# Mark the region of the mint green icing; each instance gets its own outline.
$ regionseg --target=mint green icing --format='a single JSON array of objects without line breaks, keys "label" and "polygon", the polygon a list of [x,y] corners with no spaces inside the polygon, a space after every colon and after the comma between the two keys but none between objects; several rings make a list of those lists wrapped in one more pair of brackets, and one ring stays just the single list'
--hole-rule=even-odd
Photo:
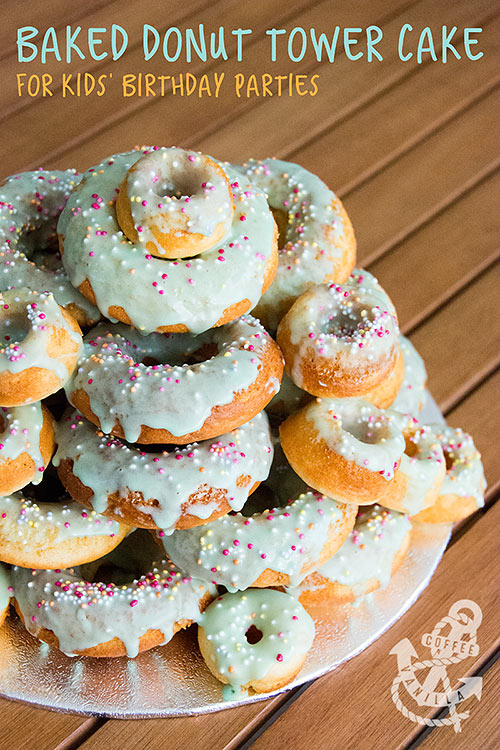
[{"label": "mint green icing", "polygon": [[419,424],[415,418],[410,418],[388,409],[387,414],[392,416],[402,431],[409,446],[403,453],[398,471],[406,477],[406,484],[404,496],[398,499],[398,508],[411,516],[416,514],[428,505],[427,498],[428,493],[437,482],[441,482],[444,475],[445,463],[444,454],[436,434],[429,426]]},{"label": "mint green icing", "polygon": [[440,493],[441,495],[454,494],[463,497],[473,497],[476,501],[478,507],[482,507],[484,503],[484,494],[486,487],[486,482],[480,454],[474,444],[472,437],[461,429],[439,424],[430,425],[440,443],[446,458],[447,469]]},{"label": "mint green icing", "polygon": [[405,449],[405,441],[401,430],[392,416],[360,398],[343,398],[331,399],[323,398],[309,404],[305,409],[307,419],[311,421],[318,436],[336,453],[371,472],[377,472],[388,481],[394,477],[395,469]]},{"label": "mint green icing", "polygon": [[[59,306],[51,293],[40,293],[24,288],[0,293],[0,372],[20,373],[32,367],[53,371],[61,383],[53,390],[56,390],[66,382],[72,370],[72,361],[82,350],[82,335],[73,329],[66,321]],[[76,345],[74,352],[53,357],[49,355],[47,350],[56,330],[63,330]]]},{"label": "mint green icing", "polygon": [[246,590],[267,568],[290,576],[290,585],[297,585],[301,579],[304,566],[313,567],[328,539],[332,527],[344,523],[344,506],[327,497],[307,488],[300,478],[285,464],[281,449],[277,446],[277,453],[270,477],[263,488],[254,493],[240,513],[226,515],[206,525],[184,530],[177,530],[170,536],[162,538],[165,551],[182,569],[205,580],[224,585],[229,591]]},{"label": "mint green icing", "polygon": [[[38,503],[35,499],[29,497],[23,492],[18,492],[0,498],[0,535],[8,536],[13,542],[20,543],[24,546],[30,546],[39,535],[43,536],[46,530],[50,530],[54,535],[52,544],[59,544],[71,539],[99,536],[114,536],[120,532],[120,524],[111,519],[86,509],[76,502],[72,502],[69,496],[54,501]],[[0,548],[0,559],[2,554]]]},{"label": "mint green icing", "polygon": [[396,309],[391,299],[387,293],[383,288],[376,277],[365,269],[361,268],[354,268],[344,285],[348,287],[356,290],[361,294],[376,295],[380,300],[379,304],[387,309],[397,323],[397,314]]},{"label": "mint green icing", "polygon": [[52,260],[55,256],[40,257],[40,251],[45,249],[55,238],[57,219],[70,193],[81,178],[75,170],[57,171],[38,171],[23,173],[9,177],[0,188],[0,241],[3,246],[0,256],[0,292],[13,288],[26,287],[40,292],[51,291],[59,305],[66,306],[74,303],[86,317],[89,324],[100,318],[97,309],[73,287],[59,261],[55,266]]},{"label": "mint green icing", "polygon": [[32,404],[15,407],[0,407],[0,423],[2,427],[0,434],[0,464],[8,460],[16,460],[22,453],[27,453],[34,462],[35,468],[31,483],[36,484],[41,482],[45,465],[40,450],[40,433],[43,422],[43,416],[41,403],[37,402]]},{"label": "mint green icing", "polygon": [[[192,495],[202,495],[209,487],[225,490],[227,503],[236,511],[243,506],[254,483],[265,479],[268,475],[273,455],[267,416],[262,412],[241,427],[217,438],[157,453],[145,452],[117,438],[105,435],[75,412],[65,413],[56,428],[57,451],[52,463],[58,466],[63,459],[73,460],[73,473],[94,493],[91,502],[96,511],[105,512],[110,494],[117,493],[125,498],[131,493],[140,493],[142,497],[135,497],[133,502],[136,509],[150,515],[156,526],[169,532],[173,529],[182,513],[182,507]],[[202,519],[218,508],[212,501],[209,508],[196,504],[186,512]],[[250,481],[243,487],[238,486],[237,481],[240,476],[250,476]],[[155,505],[147,504],[152,500],[156,501]]]},{"label": "mint green icing", "polygon": [[399,391],[394,401],[391,406],[392,409],[410,416],[418,416],[424,402],[427,378],[426,368],[423,360],[409,340],[400,334],[399,339],[400,348],[403,355],[404,363],[404,378]]},{"label": "mint green icing", "polygon": [[231,184],[235,209],[230,230],[221,241],[198,257],[184,260],[173,261],[151,257],[142,241],[134,245],[126,239],[116,219],[114,202],[121,184],[131,166],[149,150],[114,155],[86,172],[84,180],[71,196],[59,219],[58,232],[63,238],[64,251],[63,262],[72,283],[77,287],[87,278],[95,293],[99,309],[109,318],[109,307],[119,306],[124,309],[132,324],[143,333],[155,331],[158,327],[182,324],[195,333],[203,332],[215,324],[227,308],[247,298],[252,308],[261,296],[266,263],[273,253],[274,223],[264,195],[259,190],[252,187],[231,167],[223,165]]},{"label": "mint green icing", "polygon": [[10,588],[10,574],[8,570],[4,565],[0,563],[0,617],[9,605],[11,593]]},{"label": "mint green icing", "polygon": [[[327,360],[335,370],[351,380],[359,381],[359,391],[363,391],[363,374],[377,368],[388,368],[396,361],[398,328],[395,320],[385,302],[385,295],[356,286],[332,284],[313,286],[297,300],[287,318],[290,340],[294,347],[293,354],[288,358],[287,368],[296,385],[303,387],[303,367],[304,359],[317,361],[320,372],[322,360]],[[319,385],[326,388],[331,384],[320,381]]]},{"label": "mint green icing", "polygon": [[[128,442],[137,442],[143,425],[153,428],[169,430],[174,436],[182,436],[200,429],[215,407],[230,403],[236,393],[248,388],[256,379],[263,364],[263,358],[271,339],[257,320],[248,316],[244,316],[224,326],[199,335],[187,334],[154,334],[144,336],[124,325],[100,324],[85,337],[84,350],[66,390],[68,400],[72,402],[72,392],[81,388],[88,394],[92,410],[99,420],[101,428],[106,432],[111,432],[118,419]],[[272,377],[264,385],[269,401],[279,388],[279,382]],[[214,356],[196,355],[203,347],[214,350]],[[154,365],[144,364],[144,360],[158,362]],[[186,364],[192,358],[196,361]]]},{"label": "mint green icing", "polygon": [[[318,571],[324,578],[352,588],[357,598],[365,593],[368,580],[376,579],[383,589],[389,583],[393,561],[411,527],[408,517],[403,514],[383,508],[376,504],[368,507],[360,507],[353,530],[342,546]],[[314,584],[306,577],[299,588],[303,591],[321,588],[321,584]]]},{"label": "mint green icing", "polygon": [[[142,244],[160,256],[165,255],[165,251],[152,231],[152,227],[163,234],[186,231],[210,237],[219,225],[223,226],[224,234],[230,233],[233,214],[230,186],[214,165],[203,154],[174,147],[149,152],[137,162],[134,170],[129,175],[127,186],[132,218]],[[179,257],[183,257],[181,246]]]},{"label": "mint green icing", "polygon": [[345,240],[345,220],[339,210],[340,203],[335,195],[320,178],[297,164],[270,158],[263,161],[252,159],[237,169],[257,188],[265,193],[271,208],[284,211],[288,221],[284,238],[280,238],[279,263],[274,281],[262,297],[255,314],[262,315],[272,331],[276,329],[280,319],[280,310],[312,285],[321,283],[332,275],[336,261],[341,262]]},{"label": "mint green icing", "polygon": [[[209,591],[214,594],[215,590],[198,580],[185,576],[171,563],[165,559],[150,562],[141,576],[130,578],[126,572],[120,575],[119,583],[93,582],[89,579],[99,574],[99,566],[117,558],[111,553],[96,563],[57,571],[25,569],[16,566],[12,570],[13,595],[22,613],[27,630],[36,636],[41,628],[48,628],[58,637],[60,650],[69,656],[117,637],[122,641],[130,658],[138,655],[140,637],[151,629],[159,629],[163,634],[165,644],[172,638],[174,624],[183,619],[198,621],[200,617],[199,604],[201,598]],[[142,544],[132,535],[122,544]]]},{"label": "mint green icing", "polygon": [[[216,670],[228,681],[233,690],[223,692],[225,699],[231,699],[241,688],[264,678],[269,674],[280,675],[294,669],[305,657],[312,645],[315,634],[314,622],[299,602],[288,594],[270,589],[249,589],[244,592],[226,594],[212,602],[200,618],[200,625],[206,638],[212,646]],[[257,643],[249,643],[245,634],[252,626],[263,635]]]}]

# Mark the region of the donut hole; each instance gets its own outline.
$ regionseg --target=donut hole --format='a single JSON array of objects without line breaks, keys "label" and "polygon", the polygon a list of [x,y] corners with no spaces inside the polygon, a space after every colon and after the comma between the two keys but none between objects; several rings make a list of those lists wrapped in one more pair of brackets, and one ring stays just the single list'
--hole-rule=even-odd
[{"label": "donut hole", "polygon": [[263,637],[263,633],[256,626],[252,624],[245,632],[245,636],[247,641],[250,645],[254,645],[261,641]]},{"label": "donut hole", "polygon": [[277,226],[278,230],[278,248],[282,250],[287,241],[288,227],[288,213],[283,210],[283,209],[270,206],[270,208]]},{"label": "donut hole", "polygon": [[416,442],[415,437],[415,433],[408,434],[404,432],[405,446],[405,454],[410,458],[417,458],[420,452],[420,449]]},{"label": "donut hole", "polygon": [[[165,351],[165,355],[162,360],[168,360],[168,363],[157,358],[148,353],[138,361],[146,367],[176,366],[190,366],[203,363],[218,355],[219,348],[216,342],[203,342],[200,346],[193,350],[186,347],[184,352],[176,347],[169,352],[167,344]],[[181,337],[187,334],[180,334]]]},{"label": "donut hole", "polygon": [[153,185],[153,193],[160,199],[165,198],[178,199],[186,197],[192,198],[203,191],[202,184],[209,182],[209,176],[203,166],[197,166],[193,163],[187,171],[179,165],[173,162],[170,175],[162,175]]},{"label": "donut hole", "polygon": [[320,324],[320,330],[323,335],[328,336],[332,336],[343,339],[348,343],[357,341],[361,332],[365,333],[367,328],[371,328],[376,325],[377,311],[366,307],[367,306],[349,300],[348,305],[346,300],[346,304],[341,303],[338,308],[333,310],[328,315],[324,317]]},{"label": "donut hole", "polygon": [[360,442],[371,445],[377,444],[390,437],[390,429],[388,424],[379,417],[360,417],[354,413],[342,414],[341,423],[341,428]]},{"label": "donut hole", "polygon": [[443,452],[445,460],[446,472],[447,472],[451,471],[455,463],[455,459],[453,453],[443,448]]},{"label": "donut hole", "polygon": [[[0,347],[12,347],[23,342],[30,330],[31,326],[26,308],[11,311],[11,309],[6,310],[2,308],[4,313],[8,313],[8,316],[0,318]],[[11,354],[15,356],[15,351]]]}]

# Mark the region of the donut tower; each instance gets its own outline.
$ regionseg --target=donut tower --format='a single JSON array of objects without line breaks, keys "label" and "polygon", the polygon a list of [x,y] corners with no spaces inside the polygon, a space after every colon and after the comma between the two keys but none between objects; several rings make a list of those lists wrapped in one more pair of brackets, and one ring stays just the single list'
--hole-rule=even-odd
[{"label": "donut tower", "polygon": [[276,690],[290,683],[301,669],[314,640],[315,607],[352,602],[388,584],[409,550],[413,523],[450,523],[466,517],[482,504],[485,484],[481,460],[470,435],[445,425],[424,425],[418,419],[425,397],[426,375],[423,360],[399,331],[396,308],[371,273],[355,267],[356,246],[352,225],[339,199],[320,179],[298,165],[272,159],[233,166],[189,149],[146,147],[108,157],[84,173],[39,170],[12,176],[0,186],[0,570],[0,622],[10,610],[33,636],[70,656],[135,657],[142,651],[167,643],[177,631],[198,624],[198,644],[208,668],[222,684],[225,698]]}]

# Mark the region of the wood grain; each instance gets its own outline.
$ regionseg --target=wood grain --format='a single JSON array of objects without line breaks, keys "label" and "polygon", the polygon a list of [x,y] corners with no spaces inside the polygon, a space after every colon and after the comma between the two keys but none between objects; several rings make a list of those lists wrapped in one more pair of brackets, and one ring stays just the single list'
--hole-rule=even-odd
[{"label": "wood grain", "polygon": [[498,206],[500,201],[500,177],[495,173],[452,204],[448,210],[440,214],[390,251],[369,266],[370,271],[378,278],[389,293],[396,307],[401,328],[405,333],[412,329],[452,297],[466,284],[498,258],[500,249],[500,216],[493,206]]},{"label": "wood grain", "polygon": [[497,158],[498,140],[491,124],[496,115],[500,101],[500,93],[494,92],[412,149],[378,175],[349,194],[344,201],[356,229],[359,250],[358,257],[361,264],[369,263],[393,247],[440,211],[441,207],[451,203],[460,193],[464,186]]},{"label": "wood grain", "polygon": [[485,273],[417,329],[410,337],[412,341],[424,358],[429,376],[429,387],[442,410],[446,411],[493,370],[500,360],[499,338],[500,332],[500,317],[496,314],[500,274],[500,266],[497,265]]},{"label": "wood grain", "polygon": [[463,722],[461,732],[452,738],[440,728],[436,728],[427,734],[419,746],[421,750],[448,750],[452,742],[453,750],[470,750],[470,748],[480,748],[484,750],[496,750],[498,746],[498,713],[495,709],[495,696],[499,694],[500,688],[500,661],[497,659],[482,676],[483,682],[481,700],[485,702],[480,708],[476,705],[467,706],[471,712],[470,718]]}]

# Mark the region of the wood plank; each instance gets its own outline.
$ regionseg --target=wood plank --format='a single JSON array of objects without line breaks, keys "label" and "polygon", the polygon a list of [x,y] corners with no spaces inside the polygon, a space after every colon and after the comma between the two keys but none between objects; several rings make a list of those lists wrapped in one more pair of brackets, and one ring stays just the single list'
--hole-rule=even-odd
[{"label": "wood plank", "polygon": [[[469,598],[477,602],[482,609],[483,621],[478,631],[479,655],[449,668],[449,675],[453,686],[460,677],[472,674],[494,650],[498,642],[498,630],[494,613],[497,594],[494,576],[493,548],[497,541],[496,524],[500,522],[500,503],[488,511],[471,530],[447,551],[428,587],[410,610],[374,644],[353,660],[341,666],[332,674],[319,679],[294,701],[292,709],[279,716],[251,746],[257,750],[288,746],[307,747],[314,737],[314,746],[346,748],[379,747],[385,737],[391,748],[403,747],[421,728],[398,712],[392,702],[390,688],[397,671],[394,657],[388,653],[401,638],[409,638],[419,654],[423,652],[419,637],[434,626],[456,600]],[[447,732],[448,744],[453,742],[453,728],[446,727],[439,731]],[[420,715],[432,716],[432,709],[418,708]]]},{"label": "wood plank", "polygon": [[430,390],[442,410],[446,411],[494,369],[499,360],[500,319],[497,313],[497,297],[500,280],[500,264],[486,272],[460,294],[455,297],[435,315],[425,322],[409,337],[423,357],[428,371]]},{"label": "wood plank", "polygon": [[16,38],[16,29],[23,24],[34,26],[40,29],[45,29],[50,26],[60,27],[64,24],[70,24],[78,21],[85,24],[85,16],[96,14],[111,0],[74,0],[70,3],[65,0],[53,0],[49,3],[30,3],[29,13],[23,14],[23,18],[19,17],[20,5],[19,0],[2,0],[2,24],[0,24],[0,60],[13,54],[17,57]]},{"label": "wood plank", "polygon": [[[130,132],[139,133],[142,142],[175,143],[179,145],[192,146],[193,133],[217,130],[225,121],[234,119],[237,112],[248,111],[259,105],[257,100],[240,98],[231,93],[231,81],[234,74],[243,70],[242,65],[232,58],[221,65],[212,65],[206,70],[224,72],[230,88],[226,95],[217,99],[213,97],[203,99],[203,107],[197,106],[197,100],[192,98],[168,98],[169,106],[175,106],[175,117],[166,120],[161,117],[160,108],[162,104],[160,100],[136,101],[126,105],[128,115],[118,121],[116,115],[107,124],[107,129],[97,120],[94,137],[74,150],[72,145],[71,157],[77,166],[88,165],[104,154],[130,147]],[[258,39],[256,35],[255,42],[247,44],[246,59],[251,61],[252,72],[258,75],[264,72],[275,74],[283,74],[283,64],[269,62],[269,38]],[[296,19],[282,20],[291,27],[298,21],[302,27],[323,27],[331,9],[331,3],[327,0],[304,9]],[[363,24],[364,7],[342,0],[336,3],[335,14],[336,23],[351,26]],[[385,0],[372,0],[371,12],[376,20],[382,23],[388,10]],[[409,0],[394,0],[390,13],[407,6]],[[51,154],[50,159],[54,166],[69,163],[60,155]],[[293,3],[286,6],[288,14],[297,9]],[[124,111],[123,101],[120,105],[120,114]],[[299,64],[297,70],[306,69]],[[267,26],[272,26],[271,20]]]},{"label": "wood plank", "polygon": [[2,719],[1,725],[3,742],[2,747],[15,749],[32,747],[38,750],[51,750],[63,742],[67,737],[76,732],[83,732],[91,728],[95,723],[96,719],[86,719],[80,716],[39,709],[26,704],[2,699],[0,703]]},{"label": "wood plank", "polygon": [[[87,55],[85,61],[75,54],[70,63],[57,61],[53,55],[49,55],[45,64],[38,63],[24,64],[17,62],[17,51],[2,60],[2,89],[0,93],[0,122],[12,116],[14,112],[25,110],[36,104],[38,100],[18,95],[16,74],[23,72],[30,74],[34,72],[42,72],[53,76],[53,83],[51,87],[55,97],[61,97],[58,93],[62,88],[61,73],[71,73],[86,72],[98,75],[104,71],[108,72],[133,70],[136,63],[142,63],[142,29],[144,22],[149,22],[161,28],[166,26],[166,22],[158,23],[155,19],[162,19],[165,6],[164,0],[142,0],[139,14],[135,3],[124,3],[120,0],[113,0],[102,7],[98,7],[85,18],[79,19],[79,24],[83,27],[88,24],[95,28],[110,28],[112,23],[119,23],[127,31],[129,39],[128,48],[120,62],[114,62],[109,58],[102,61],[94,60]],[[210,7],[216,0],[187,0],[181,4],[176,4],[169,11],[168,26],[176,26],[183,18],[190,17],[204,9],[210,15]],[[102,42],[99,46],[99,54],[111,52],[111,38],[109,34],[102,36]],[[81,40],[82,51],[86,54],[85,29],[77,39]],[[63,31],[59,33],[58,40],[64,39]],[[41,28],[52,25],[45,21]],[[98,101],[91,99],[94,107]]]},{"label": "wood plank", "polygon": [[[222,127],[218,124],[212,127],[212,137],[204,137],[208,152],[225,159],[236,161],[252,156],[265,157],[272,155],[281,156],[304,146],[318,136],[327,128],[349,116],[355,110],[367,104],[418,67],[414,59],[402,65],[397,52],[397,39],[403,23],[409,23],[416,29],[428,26],[434,29],[440,29],[442,24],[481,23],[492,14],[491,4],[486,1],[471,3],[466,0],[458,0],[451,5],[423,0],[406,9],[390,22],[384,24],[383,61],[368,63],[364,57],[354,64],[345,57],[339,57],[333,64],[327,63],[318,66],[303,68],[320,75],[319,81],[320,93],[306,102],[307,106],[298,106],[294,99],[286,97],[261,100],[260,106],[253,106],[241,116]],[[465,67],[469,66],[469,61],[463,60],[461,64]],[[328,91],[328,104],[324,96]],[[366,13],[363,17],[366,24]]]},{"label": "wood plank", "polygon": [[496,208],[500,203],[500,176],[496,173],[461,198],[415,233],[369,266],[369,270],[378,278],[390,295],[397,309],[400,325],[404,332],[408,332],[454,295],[475,276],[491,264],[498,255],[500,247],[500,216]]},{"label": "wood plank", "polygon": [[148,750],[160,747],[168,747],[168,750],[181,750],[206,746],[216,750],[227,748],[240,736],[245,736],[280,706],[287,698],[282,695],[257,704],[252,704],[223,713],[209,714],[193,717],[183,717],[153,721],[149,720],[124,721],[110,720],[81,745],[82,750],[100,750],[104,747],[120,747],[120,750],[135,750],[139,747],[143,750]]},{"label": "wood plank", "polygon": [[[492,77],[497,76],[500,59],[500,17],[484,25],[483,45],[485,53],[478,66],[466,64],[454,58],[445,65],[423,64],[381,96],[343,120],[307,145],[286,155],[288,159],[297,161],[311,171],[317,174],[341,196],[351,191],[393,161],[465,108],[478,93],[491,85]],[[384,123],[383,127],[373,127],[373,123]],[[353,133],[363,134],[361,138],[353,138]],[[202,145],[210,152],[210,142]]]},{"label": "wood plank", "polygon": [[461,427],[472,435],[477,448],[481,453],[488,486],[486,496],[487,500],[494,497],[500,489],[500,463],[498,459],[498,438],[500,431],[500,371],[497,371],[487,379],[463,401],[446,415],[447,422],[456,427]]},{"label": "wood plank", "polygon": [[494,92],[411,150],[401,158],[345,198],[345,205],[354,225],[358,241],[358,257],[361,264],[369,263],[397,244],[431,218],[444,206],[450,203],[466,184],[474,181],[474,175],[481,175],[497,157],[498,145],[495,130],[491,125],[497,115],[500,102],[500,93]]},{"label": "wood plank", "polygon": [[499,744],[498,723],[498,696],[500,692],[500,660],[497,659],[483,675],[482,695],[480,704],[471,706],[471,715],[462,725],[462,731],[450,740],[449,733],[440,728],[434,728],[423,740],[419,746],[420,750],[449,750],[451,741],[454,750],[470,750],[470,748],[481,748],[481,750],[496,750]]},{"label": "wood plank", "polygon": [[[158,115],[152,109],[152,105],[159,102],[159,106],[165,106],[166,100],[161,97],[157,99],[137,98],[124,99],[119,81],[123,72],[169,74],[189,71],[193,74],[216,67],[214,63],[203,63],[195,58],[189,65],[179,59],[173,69],[160,54],[145,62],[142,47],[138,46],[128,51],[118,68],[113,68],[114,80],[103,97],[91,99],[92,107],[85,99],[74,97],[64,99],[64,118],[60,117],[62,99],[58,96],[34,100],[29,110],[14,113],[7,122],[0,124],[0,138],[10,136],[10,143],[22,154],[25,161],[21,167],[19,163],[19,153],[13,155],[3,166],[5,173],[32,168],[42,161],[46,163],[57,154],[87,138],[93,144],[93,136],[102,131],[107,131],[116,120],[121,120],[127,129],[125,145],[114,139],[113,153],[122,148],[132,148],[131,132],[138,133],[134,137],[144,143],[149,134],[135,125],[131,126],[130,114],[135,110],[148,109],[147,121],[154,126],[154,136],[151,142],[173,142],[166,129],[177,121],[177,117],[165,118],[163,112]],[[264,0],[243,6],[238,0],[218,0],[213,6],[175,20],[180,32],[204,22],[207,29],[218,28],[214,20],[222,13],[231,18],[232,27],[252,28],[255,39],[264,36],[264,30],[270,25],[279,24],[282,18],[302,11],[306,0],[290,0],[286,6],[277,6],[273,0]],[[44,127],[34,140],[32,131],[22,126],[28,116],[31,122],[44,122]],[[200,115],[200,100],[194,96],[186,99],[191,105],[191,123]],[[232,58],[236,48],[236,37],[230,34],[225,36],[227,53]],[[105,62],[94,68],[94,74],[100,72],[111,72],[111,68]],[[225,70],[228,65],[239,65],[232,60],[218,65],[216,69]],[[94,151],[98,158],[102,158],[103,151]],[[174,100],[176,110],[180,101],[178,97]],[[381,5],[385,0],[375,0]],[[349,0],[343,0],[346,6]]]}]

